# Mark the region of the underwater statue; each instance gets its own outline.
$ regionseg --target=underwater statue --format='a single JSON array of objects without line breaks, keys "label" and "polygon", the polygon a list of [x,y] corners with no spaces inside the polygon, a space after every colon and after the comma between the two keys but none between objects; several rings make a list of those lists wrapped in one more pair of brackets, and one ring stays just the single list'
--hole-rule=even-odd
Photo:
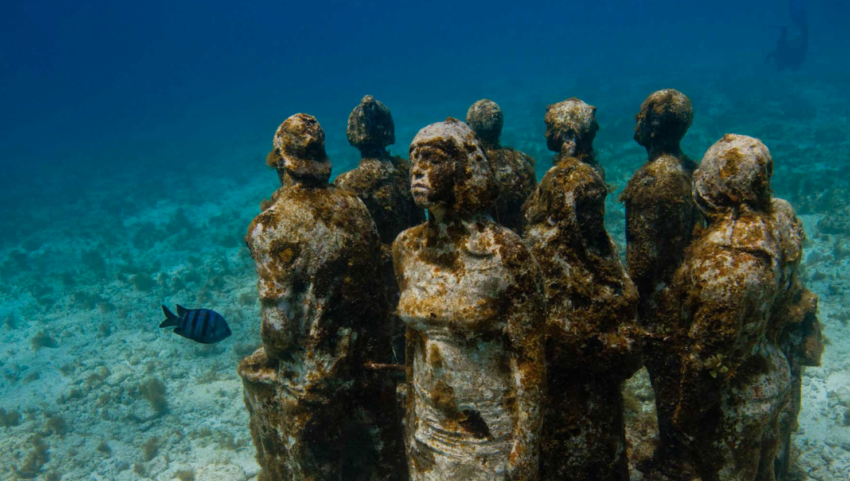
[{"label": "underwater statue", "polygon": [[592,158],[592,141],[598,128],[595,118],[595,108],[577,99],[571,99],[549,107],[547,114],[547,137],[557,139],[571,147],[549,144],[560,153],[526,205],[526,242],[540,264],[547,299],[546,326],[547,394],[541,443],[540,479],[544,481],[573,480],[625,481],[629,479],[621,385],[640,367],[640,350],[635,330],[638,296],[636,288],[620,262],[616,245],[604,229],[604,211],[608,188],[596,170],[578,158]]},{"label": "underwater statue", "polygon": [[793,461],[791,436],[798,428],[797,420],[801,408],[802,396],[802,374],[805,366],[819,366],[824,347],[819,321],[817,317],[818,297],[805,287],[799,271],[802,258],[802,245],[805,235],[802,224],[789,202],[774,197],[772,210],[775,238],[780,242],[783,268],[777,305],[774,309],[769,334],[781,347],[790,366],[791,378],[791,386],[789,398],[780,416],[778,436],[778,452],[774,467],[776,479],[780,481],[791,480],[790,471]]},{"label": "underwater statue", "polygon": [[401,294],[397,312],[408,328],[407,365],[408,386],[406,419],[408,462],[412,481],[536,481],[545,380],[543,299],[539,267],[517,233],[495,223],[487,213],[499,191],[484,150],[474,131],[453,117],[419,130],[410,147],[412,193],[418,206],[428,209],[428,222],[402,232],[393,245],[394,261]]},{"label": "underwater statue", "polygon": [[484,99],[474,103],[467,112],[466,122],[478,136],[484,148],[499,187],[499,196],[493,206],[491,211],[496,222],[509,228],[522,235],[524,220],[522,206],[533,192],[536,184],[535,162],[533,158],[521,152],[508,147],[501,146],[499,141],[503,125],[503,116],[500,107],[492,100]]},{"label": "underwater statue", "polygon": [[653,92],[644,100],[637,115],[634,138],[648,152],[648,160],[630,179],[620,198],[625,206],[628,273],[636,285],[640,296],[638,322],[645,332],[644,359],[656,396],[656,408],[659,430],[659,444],[656,450],[654,466],[642,468],[651,470],[656,468],[673,473],[685,469],[677,463],[682,453],[673,434],[670,422],[678,397],[678,383],[679,375],[678,356],[668,337],[668,327],[660,323],[657,314],[659,292],[668,285],[684,258],[685,250],[692,242],[694,229],[703,223],[702,216],[693,199],[692,190],[693,172],[698,166],[681,151],[680,142],[693,121],[693,109],[687,96],[673,89],[667,89]]},{"label": "underwater statue", "polygon": [[[397,305],[399,293],[392,262],[392,243],[399,233],[424,221],[424,211],[416,206],[410,193],[409,166],[406,160],[397,156],[390,156],[386,148],[395,142],[394,123],[390,110],[381,102],[368,95],[351,112],[348,120],[347,135],[349,143],[361,151],[361,160],[358,167],[337,177],[334,182],[336,186],[354,192],[365,204],[377,226],[382,248],[381,265],[388,302],[393,306]],[[393,319],[396,357],[403,359],[404,339],[404,326],[397,320]]]},{"label": "underwater statue", "polygon": [[[602,180],[605,181],[605,171],[595,158],[595,153],[592,144],[599,127],[595,119],[595,107],[584,108],[586,104],[577,98],[571,98],[548,107],[545,116],[546,131],[545,135],[548,149],[556,153],[553,159],[553,164],[557,165],[560,159],[573,157],[593,167]],[[585,132],[581,129],[590,129]]]},{"label": "underwater statue", "polygon": [[269,206],[252,221],[245,239],[256,265],[262,314],[261,333],[263,346],[239,363],[238,371],[243,381],[245,402],[251,417],[250,426],[261,470],[260,480],[405,480],[403,439],[391,381],[382,374],[368,369],[366,364],[388,362],[391,356],[387,306],[380,273],[380,239],[365,205],[354,194],[327,184],[332,169],[324,147],[324,132],[313,116],[297,113],[281,124],[274,137],[274,149],[270,155],[284,186],[275,193]]},{"label": "underwater statue", "polygon": [[[349,143],[361,152],[361,160],[357,168],[339,175],[333,183],[338,187],[349,190],[357,194],[367,207],[377,227],[382,244],[387,246],[388,254],[391,254],[391,244],[399,233],[424,221],[424,211],[416,206],[411,196],[409,184],[409,166],[406,160],[397,156],[391,156],[386,148],[395,142],[394,123],[390,110],[382,103],[368,95],[363,97],[359,105],[355,107],[349,115],[347,133]],[[391,257],[389,267],[392,275]],[[394,275],[391,283],[395,285]]]},{"label": "underwater statue", "polygon": [[759,140],[746,136],[726,135],[708,150],[694,176],[694,198],[707,219],[707,229],[687,250],[685,259],[662,298],[666,325],[676,327],[669,333],[681,356],[681,379],[672,424],[702,481],[737,480],[772,480],[780,416],[788,399],[791,382],[789,365],[781,348],[771,337],[778,329],[771,324],[786,318],[774,312],[782,307],[780,285],[784,275],[783,248],[775,233],[770,184],[773,166],[770,152]]}]

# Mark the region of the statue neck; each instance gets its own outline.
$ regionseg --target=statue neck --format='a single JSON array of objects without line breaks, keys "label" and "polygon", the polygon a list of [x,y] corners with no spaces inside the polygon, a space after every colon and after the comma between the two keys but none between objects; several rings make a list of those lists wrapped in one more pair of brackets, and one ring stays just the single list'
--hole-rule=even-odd
[{"label": "statue neck", "polygon": [[649,157],[649,161],[653,161],[663,156],[671,156],[680,159],[684,158],[684,154],[681,149],[679,143],[670,143],[668,144],[653,145],[646,148]]},{"label": "statue neck", "polygon": [[361,155],[361,159],[367,159],[390,160],[391,157],[386,149],[382,147],[380,148],[374,147],[376,148],[364,148],[360,149]]}]

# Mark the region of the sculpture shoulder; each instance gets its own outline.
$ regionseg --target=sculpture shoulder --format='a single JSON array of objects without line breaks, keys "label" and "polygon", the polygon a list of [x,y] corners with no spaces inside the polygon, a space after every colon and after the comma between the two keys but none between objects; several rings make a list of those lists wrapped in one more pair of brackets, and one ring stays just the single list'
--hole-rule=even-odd
[{"label": "sculpture shoulder", "polygon": [[518,158],[528,165],[533,169],[536,164],[536,160],[531,156],[523,152],[509,148],[508,149]]},{"label": "sculpture shoulder", "polygon": [[683,198],[687,199],[691,198],[691,185],[696,164],[689,159],[680,159],[670,156],[662,156],[655,160],[644,164],[632,177],[627,184],[620,198],[621,202],[641,204],[646,203],[652,204],[665,201],[681,202]]},{"label": "sculpture shoulder", "polygon": [[703,239],[690,248],[680,272],[685,278],[686,283],[704,291],[699,296],[706,300],[722,298],[738,293],[755,292],[766,287],[771,287],[775,283],[769,261],[757,253],[716,245]]},{"label": "sculpture shoulder", "polygon": [[408,174],[410,168],[410,165],[408,160],[402,157],[398,156],[394,156],[390,159],[392,159],[392,164],[396,170],[405,175],[409,175]]},{"label": "sculpture shoulder", "polygon": [[582,186],[597,185],[603,189],[607,189],[603,180],[592,166],[574,159],[570,159],[560,162],[548,170],[539,184],[534,198],[539,202],[544,202],[552,208],[558,209],[565,203],[564,194],[574,191]]},{"label": "sculpture shoulder", "polygon": [[409,254],[424,247],[426,235],[427,225],[424,223],[405,230],[398,235],[392,244],[394,260],[399,262],[399,257]]},{"label": "sculpture shoulder", "polygon": [[382,178],[382,173],[377,165],[370,163],[361,162],[359,166],[354,169],[339,175],[334,181],[334,185],[339,188],[351,191],[357,194],[362,194],[374,190],[375,186],[379,184]]},{"label": "sculpture shoulder", "polygon": [[332,186],[317,188],[305,188],[297,186],[280,189],[275,195],[273,204],[253,220],[249,228],[249,237],[258,235],[270,229],[285,229],[294,233],[301,230],[312,231],[320,227],[348,231],[370,231],[372,222],[367,209],[360,199],[352,192]]},{"label": "sculpture shoulder", "polygon": [[523,168],[527,166],[534,167],[535,161],[532,157],[522,152],[509,147],[499,147],[501,148],[487,150],[487,154],[491,161],[496,161],[498,164],[503,165],[511,166],[515,168]]},{"label": "sculpture shoulder", "polygon": [[515,275],[526,274],[530,274],[536,276],[539,274],[539,267],[529,248],[520,236],[512,230],[506,227],[493,223],[490,229],[492,229],[493,248],[497,251],[505,267]]}]

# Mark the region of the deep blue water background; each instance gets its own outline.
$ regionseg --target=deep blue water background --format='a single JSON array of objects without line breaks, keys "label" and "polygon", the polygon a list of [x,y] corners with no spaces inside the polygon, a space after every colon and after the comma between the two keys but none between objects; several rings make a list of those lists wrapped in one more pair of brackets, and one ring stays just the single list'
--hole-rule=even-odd
[{"label": "deep blue water background", "polygon": [[[344,127],[348,112],[366,92],[392,107],[400,137],[394,150],[402,154],[417,128],[450,115],[463,116],[466,106],[483,96],[497,99],[524,91],[541,112],[538,130],[542,133],[542,106],[576,94],[595,104],[606,94],[594,89],[603,84],[628,84],[631,77],[657,80],[658,88],[710,81],[732,89],[741,78],[770,80],[778,75],[763,62],[778,36],[778,25],[790,23],[787,0],[721,0],[501,1],[453,2],[449,1],[237,2],[179,0],[138,2],[36,0],[6,3],[0,21],[0,159],[2,182],[27,183],[38,177],[68,175],[81,180],[132,166],[147,165],[176,169],[173,154],[179,151],[186,161],[233,162],[220,154],[236,146],[255,145],[260,156],[278,123],[299,110],[315,115],[326,128],[329,144],[344,142]],[[807,5],[811,30],[809,61],[800,75],[849,77],[848,30],[850,3],[839,0],[808,0]],[[633,114],[642,98],[626,99]],[[334,172],[339,174],[350,160],[339,159]]]}]

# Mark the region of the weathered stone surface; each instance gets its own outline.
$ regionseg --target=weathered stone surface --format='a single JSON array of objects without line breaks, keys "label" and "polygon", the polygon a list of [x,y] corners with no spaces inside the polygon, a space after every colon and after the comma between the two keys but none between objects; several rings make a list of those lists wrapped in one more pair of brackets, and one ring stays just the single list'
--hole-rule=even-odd
[{"label": "weathered stone surface", "polygon": [[488,99],[483,99],[474,103],[468,110],[466,117],[466,122],[473,131],[477,134],[485,149],[491,147],[498,147],[504,121],[501,109],[497,103]]},{"label": "weathered stone surface", "polygon": [[[640,365],[639,337],[636,332],[637,290],[620,262],[616,245],[604,229],[605,199],[608,193],[606,184],[592,166],[571,156],[561,158],[547,173],[526,206],[527,227],[525,238],[541,267],[547,301],[546,324],[547,395],[541,450],[541,480],[629,480],[621,388],[623,381],[632,375]],[[565,117],[559,120],[560,125],[572,125],[572,131],[592,135],[593,115],[577,118]],[[592,149],[592,143],[581,137],[572,137],[573,141],[585,150]],[[556,136],[564,136],[553,124],[549,130]],[[574,113],[588,110],[572,109]]]},{"label": "weathered stone surface", "polygon": [[245,401],[251,415],[251,430],[263,470],[259,479],[337,480],[348,479],[405,479],[402,440],[393,394],[395,388],[389,379],[366,368],[367,363],[386,363],[391,358],[387,306],[379,269],[380,245],[377,231],[363,203],[353,194],[326,184],[331,168],[324,150],[324,134],[315,119],[302,113],[288,118],[277,131],[272,155],[284,160],[275,164],[285,185],[274,194],[271,203],[252,223],[245,238],[257,268],[262,314],[261,334],[264,346],[240,363],[239,370],[245,389]]},{"label": "weathered stone surface", "polygon": [[521,235],[524,228],[524,218],[522,207],[533,192],[537,182],[534,167],[535,162],[533,158],[519,151],[500,145],[499,140],[503,124],[503,115],[498,105],[491,100],[483,99],[475,103],[469,108],[466,119],[467,123],[478,136],[482,143],[499,187],[499,195],[491,209],[492,215],[496,222],[509,228]]},{"label": "weathered stone surface", "polygon": [[779,344],[790,366],[791,386],[789,398],[780,415],[779,424],[777,457],[774,465],[776,479],[782,481],[791,479],[791,468],[793,464],[792,443],[791,438],[798,426],[797,420],[801,407],[803,373],[805,366],[819,366],[824,347],[819,321],[817,317],[818,297],[804,286],[799,270],[802,258],[802,245],[805,235],[802,224],[791,205],[782,199],[774,198],[772,204],[774,235],[780,243],[783,269],[777,303],[774,309],[769,336]]},{"label": "weathered stone surface", "polygon": [[651,160],[661,154],[669,154],[680,158],[684,158],[680,148],[680,142],[693,122],[694,112],[690,99],[682,93],[674,89],[662,89],[649,95],[641,105],[639,113],[635,116],[636,124],[634,138],[637,143],[646,148]]},{"label": "weathered stone surface", "polygon": [[693,199],[692,190],[693,172],[698,166],[681,151],[680,142],[693,121],[693,109],[687,96],[675,90],[665,89],[650,94],[641,105],[640,112],[636,115],[635,138],[638,144],[646,148],[649,159],[630,179],[620,198],[625,205],[628,273],[636,285],[640,296],[638,320],[645,333],[644,360],[655,391],[660,440],[655,456],[655,467],[643,466],[649,472],[658,469],[671,473],[683,471],[682,449],[678,447],[672,432],[671,417],[677,401],[679,372],[678,357],[665,334],[667,326],[660,325],[657,315],[659,294],[671,281],[674,274],[683,261],[686,248],[692,243],[694,230],[703,224],[702,216]]},{"label": "weathered stone surface", "polygon": [[596,160],[592,144],[599,129],[595,116],[596,108],[576,98],[571,98],[564,101],[548,106],[545,116],[547,148],[556,153],[552,163],[556,165],[561,158],[574,157],[592,166],[604,181],[605,177],[605,170]]},{"label": "weathered stone surface", "polygon": [[411,479],[419,481],[454,481],[537,480],[538,448],[545,380],[543,341],[543,299],[537,264],[517,234],[493,222],[485,213],[497,196],[497,186],[481,143],[471,129],[453,118],[421,129],[411,145],[411,185],[416,204],[429,210],[429,222],[403,232],[393,245],[396,270],[401,292],[398,314],[408,327],[407,447]]},{"label": "weathered stone surface", "polygon": [[773,313],[780,305],[780,284],[784,274],[782,243],[775,237],[770,192],[772,161],[769,151],[759,140],[744,136],[728,135],[710,147],[695,175],[694,195],[708,222],[705,233],[688,249],[684,262],[663,294],[660,315],[669,338],[679,354],[681,375],[672,425],[703,481],[773,479],[773,465],[776,454],[779,417],[788,398],[790,379],[788,363],[779,345],[770,338],[771,323],[784,317]]},{"label": "weathered stone surface", "polygon": [[[416,206],[410,193],[409,166],[407,161],[400,157],[391,157],[385,148],[394,142],[394,123],[389,109],[381,102],[368,95],[352,111],[349,117],[347,133],[350,144],[358,148],[361,153],[361,160],[358,167],[337,177],[334,182],[336,186],[353,192],[363,201],[377,227],[381,243],[381,265],[387,299],[392,307],[398,303],[399,292],[393,268],[391,244],[401,231],[424,222],[424,210]],[[397,358],[404,359],[404,325],[393,315],[390,322],[394,332],[394,350]]]},{"label": "weathered stone surface", "polygon": [[394,122],[390,110],[381,102],[367,94],[361,100],[360,104],[353,109],[349,117],[347,127],[347,137],[350,144],[362,152],[364,157],[374,157],[383,158],[386,152],[386,147],[395,143],[395,137]]}]

